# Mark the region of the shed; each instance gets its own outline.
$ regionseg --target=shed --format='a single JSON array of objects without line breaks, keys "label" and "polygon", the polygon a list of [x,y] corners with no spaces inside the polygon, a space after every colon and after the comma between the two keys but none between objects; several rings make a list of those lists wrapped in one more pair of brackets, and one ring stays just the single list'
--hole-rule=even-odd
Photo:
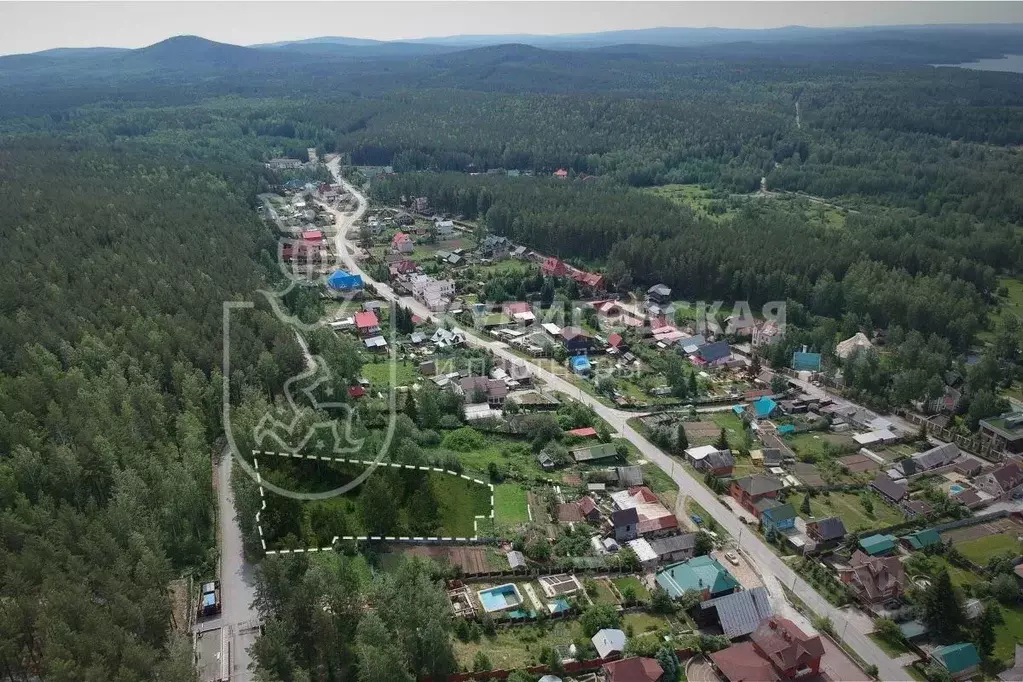
[{"label": "shed", "polygon": [[904,536],[901,540],[910,548],[914,550],[920,550],[927,547],[941,545],[942,541],[939,533],[934,528],[929,528]]},{"label": "shed", "polygon": [[895,549],[896,543],[895,536],[889,535],[876,534],[860,539],[859,545],[869,556],[876,556],[889,553]]},{"label": "shed", "polygon": [[523,553],[515,550],[508,552],[506,556],[510,567],[513,569],[518,569],[526,566],[526,561]]}]

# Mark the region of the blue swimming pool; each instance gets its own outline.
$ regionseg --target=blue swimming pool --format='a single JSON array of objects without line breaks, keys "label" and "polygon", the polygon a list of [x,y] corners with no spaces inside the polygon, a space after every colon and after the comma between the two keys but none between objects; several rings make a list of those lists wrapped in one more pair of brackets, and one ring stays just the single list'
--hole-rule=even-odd
[{"label": "blue swimming pool", "polygon": [[488,612],[500,611],[519,606],[522,602],[521,596],[518,591],[517,587],[513,584],[506,584],[480,591],[478,595],[483,608]]},{"label": "blue swimming pool", "polygon": [[958,494],[964,491],[964,489],[961,485],[953,484],[949,486],[949,491],[953,494]]}]

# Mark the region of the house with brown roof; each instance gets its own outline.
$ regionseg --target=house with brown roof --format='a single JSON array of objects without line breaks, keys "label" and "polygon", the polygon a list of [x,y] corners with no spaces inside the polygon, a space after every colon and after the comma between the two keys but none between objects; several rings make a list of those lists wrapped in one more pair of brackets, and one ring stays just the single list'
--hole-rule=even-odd
[{"label": "house with brown roof", "polygon": [[886,473],[881,473],[875,478],[870,487],[881,495],[883,499],[891,504],[898,505],[908,496],[908,487],[904,484],[896,483]]},{"label": "house with brown roof", "polygon": [[973,480],[973,484],[982,491],[994,497],[996,501],[1006,501],[1023,492],[1023,467],[1014,460],[1009,460],[998,468]]},{"label": "house with brown roof", "polygon": [[414,252],[414,244],[411,238],[408,234],[401,232],[397,232],[392,239],[391,244],[391,249],[393,253],[407,254]]},{"label": "house with brown roof", "polygon": [[905,574],[903,566],[898,557],[873,557],[857,549],[852,556],[849,565],[838,568],[839,579],[850,587],[857,596],[866,603],[880,603],[903,594],[905,582]]},{"label": "house with brown roof", "polygon": [[840,543],[847,533],[844,523],[839,517],[829,517],[812,521],[806,523],[806,535],[819,546]]},{"label": "house with brown roof", "polygon": [[659,682],[665,671],[655,659],[643,657],[632,657],[603,664],[600,673],[604,682]]},{"label": "house with brown roof", "polygon": [[791,621],[780,616],[770,616],[762,621],[750,636],[750,641],[731,646],[710,656],[714,665],[729,682],[777,682],[815,676],[819,673],[821,660],[824,653],[824,646],[819,635],[807,635]]},{"label": "house with brown roof", "polygon": [[779,480],[771,476],[756,474],[731,481],[729,494],[748,511],[759,519],[760,513],[755,504],[766,498],[775,499],[784,486]]},{"label": "house with brown roof", "polygon": [[480,376],[461,378],[458,383],[454,384],[456,392],[465,397],[467,403],[474,403],[487,402],[492,408],[499,408],[503,405],[508,392],[507,386],[503,381]]}]

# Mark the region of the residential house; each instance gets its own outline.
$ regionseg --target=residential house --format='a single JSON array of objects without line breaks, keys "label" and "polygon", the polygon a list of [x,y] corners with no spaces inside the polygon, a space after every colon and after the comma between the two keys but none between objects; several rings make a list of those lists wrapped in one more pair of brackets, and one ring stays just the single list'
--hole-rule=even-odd
[{"label": "residential house", "polygon": [[847,533],[844,523],[839,517],[828,517],[823,519],[806,522],[806,534],[817,546],[825,546],[838,543],[842,541]]},{"label": "residential house", "polygon": [[411,238],[408,234],[399,231],[393,236],[391,243],[391,250],[393,253],[406,254],[414,252],[414,244]]},{"label": "residential house", "polygon": [[482,241],[477,249],[481,257],[493,260],[502,260],[508,258],[513,244],[506,237],[494,235],[487,235]]},{"label": "residential house", "polygon": [[768,419],[778,411],[778,404],[771,397],[763,396],[751,404],[751,410],[757,419]]},{"label": "residential house", "polygon": [[955,680],[967,679],[979,671],[981,662],[979,655],[973,643],[965,642],[935,648],[932,654],[932,661],[945,668]]},{"label": "residential house", "polygon": [[435,332],[430,339],[431,343],[435,344],[439,348],[444,348],[456,346],[464,344],[466,340],[465,332],[459,329],[450,330],[440,327]]},{"label": "residential house", "polygon": [[752,338],[757,326],[757,321],[750,315],[740,314],[736,315],[734,314],[725,318],[725,330],[727,334],[731,334],[740,337],[748,337]]},{"label": "residential house", "polygon": [[663,284],[657,284],[650,287],[647,291],[646,297],[648,301],[663,305],[671,302],[671,288]]},{"label": "residential house", "polygon": [[556,277],[563,277],[567,275],[567,266],[561,261],[554,257],[547,257],[541,265],[541,271],[545,276]]},{"label": "residential house", "polygon": [[574,268],[569,269],[569,276],[581,286],[596,290],[604,290],[605,282],[604,276],[598,273],[592,273]]},{"label": "residential house", "polygon": [[894,535],[884,534],[875,534],[870,536],[864,537],[859,540],[859,547],[867,554],[871,556],[882,556],[890,554],[895,550],[897,540]]},{"label": "residential house", "polygon": [[662,563],[671,563],[689,560],[694,554],[697,533],[685,533],[678,535],[649,539],[641,537],[628,543],[646,569],[651,569]]},{"label": "residential house", "polygon": [[908,487],[904,484],[895,482],[886,473],[879,473],[872,483],[870,487],[878,493],[883,499],[891,504],[898,505],[908,496]]},{"label": "residential house", "polygon": [[979,433],[983,450],[993,455],[1017,454],[1023,452],[1023,412],[1009,412],[996,417],[980,420],[979,424],[980,428]]},{"label": "residential house", "polygon": [[656,583],[674,599],[678,599],[688,591],[695,591],[699,593],[702,601],[730,594],[740,589],[740,583],[719,561],[710,556],[699,556],[684,562],[670,565],[656,573]]},{"label": "residential house", "polygon": [[644,657],[631,657],[606,663],[601,666],[600,672],[603,682],[659,682],[664,674],[664,670],[656,659]]},{"label": "residential house", "polygon": [[607,341],[609,352],[623,352],[628,349],[628,345],[620,334],[615,331],[608,336]]},{"label": "residential house", "polygon": [[768,320],[754,328],[751,342],[754,349],[772,345],[779,341],[782,337],[782,329],[774,320]]},{"label": "residential house", "polygon": [[698,469],[702,468],[702,464],[704,460],[713,454],[726,452],[731,453],[727,450],[720,450],[712,445],[705,445],[703,446],[692,447],[685,450],[686,459],[690,465]]},{"label": "residential house", "polygon": [[361,335],[375,335],[380,332],[379,321],[375,313],[367,311],[355,313],[354,320],[356,328]]},{"label": "residential house", "polygon": [[1023,468],[1016,460],[1010,460],[988,473],[977,477],[972,482],[977,488],[991,496],[997,501],[1007,501],[1019,496],[1023,491]]},{"label": "residential house", "polygon": [[721,365],[726,363],[731,357],[731,350],[727,342],[723,341],[714,342],[699,347],[695,354],[694,359],[697,364],[702,365]]},{"label": "residential house", "polygon": [[434,230],[437,236],[438,237],[444,239],[451,237],[454,230],[454,223],[450,220],[434,220]]},{"label": "residential house", "polygon": [[905,499],[901,506],[903,510],[908,518],[914,518],[930,514],[933,508],[932,505],[925,501],[920,499],[915,500],[911,499]]},{"label": "residential house", "polygon": [[725,637],[733,639],[752,634],[763,620],[774,614],[767,589],[763,587],[755,587],[705,601],[700,604],[702,614],[715,616]]},{"label": "residential house", "polygon": [[611,522],[615,540],[622,542],[636,539],[638,535],[639,514],[635,508],[628,508],[614,511],[611,515]]},{"label": "residential house", "polygon": [[275,158],[270,160],[265,164],[268,169],[275,170],[285,170],[302,168],[303,163],[300,159],[284,158]]},{"label": "residential house", "polygon": [[573,436],[581,438],[596,437],[597,435],[596,429],[592,427],[581,427],[583,428],[572,429],[565,432],[565,435]]},{"label": "residential house", "polygon": [[735,459],[730,451],[716,451],[701,460],[696,468],[702,471],[708,471],[718,477],[727,477],[732,475],[733,470],[735,463]]},{"label": "residential house", "polygon": [[959,458],[961,453],[958,447],[955,443],[944,443],[921,453],[912,456],[911,459],[915,462],[918,471],[926,471],[949,465]]},{"label": "residential house", "polygon": [[739,643],[710,655],[711,661],[724,678],[730,682],[778,682],[817,677],[820,671],[821,660],[825,652],[824,645],[819,635],[808,635],[791,621],[779,616],[769,616],[760,622],[750,636],[750,641]]},{"label": "residential house", "polygon": [[553,172],[553,177],[560,179],[566,179],[568,176],[568,170],[561,168]]},{"label": "residential house", "polygon": [[436,280],[425,274],[411,276],[410,283],[414,298],[433,311],[441,311],[450,303],[455,291],[455,284],[451,279]]},{"label": "residential house", "polygon": [[418,264],[414,261],[403,257],[402,259],[394,261],[388,264],[388,273],[391,281],[416,273],[419,268]]},{"label": "residential house", "polygon": [[485,402],[492,408],[500,409],[503,405],[508,392],[506,384],[502,381],[481,376],[463,377],[456,385],[456,392],[465,397],[467,403],[475,404]]},{"label": "residential house", "polygon": [[588,496],[584,496],[577,501],[577,505],[581,515],[586,521],[593,523],[599,522],[601,518],[601,512],[592,498]]},{"label": "residential house", "polygon": [[611,443],[601,443],[599,444],[577,448],[570,450],[570,453],[576,463],[585,464],[592,464],[619,458],[615,445]]},{"label": "residential house", "polygon": [[900,541],[907,549],[919,551],[932,546],[936,547],[942,545],[942,540],[939,533],[933,528],[924,529],[902,537]]},{"label": "residential house", "polygon": [[427,197],[416,197],[412,199],[411,206],[414,211],[422,213],[427,211],[429,208],[429,201]]},{"label": "residential house", "polygon": [[673,513],[664,506],[653,492],[644,486],[636,486],[629,489],[612,493],[611,498],[616,509],[636,508],[638,515],[638,533],[644,537],[661,536],[674,532],[678,527],[678,522]]},{"label": "residential house", "polygon": [[777,493],[785,487],[779,480],[771,476],[755,474],[738,479],[733,480],[730,486],[729,494],[745,509],[759,518],[759,511],[755,508],[756,503],[765,498],[777,498]]},{"label": "residential house", "polygon": [[793,528],[795,524],[796,512],[790,503],[779,504],[776,500],[769,498],[764,498],[760,503],[767,503],[766,507],[762,509],[760,515],[761,529],[766,533],[772,528],[779,533]]},{"label": "residential house", "polygon": [[861,332],[857,332],[855,335],[837,344],[836,349],[836,356],[840,359],[845,359],[849,357],[857,351],[863,349],[865,350],[873,347],[869,339]]},{"label": "residential house", "polygon": [[360,291],[364,288],[364,284],[361,275],[355,275],[343,270],[337,270],[328,277],[327,284],[331,290],[343,292],[353,292]]},{"label": "residential house", "polygon": [[626,643],[626,635],[622,630],[616,629],[600,629],[591,639],[591,640],[600,658],[608,658],[612,656],[619,656],[624,652]]},{"label": "residential house", "polygon": [[528,325],[535,321],[535,316],[529,303],[527,302],[512,302],[506,303],[502,306],[502,312],[507,316],[524,325]]},{"label": "residential house", "polygon": [[528,364],[522,360],[516,360],[505,358],[502,363],[502,367],[508,376],[508,379],[521,385],[531,383],[532,379]]},{"label": "residential house", "polygon": [[565,327],[560,330],[560,336],[564,345],[569,352],[577,353],[588,351],[591,347],[593,343],[593,338],[581,329],[577,327]]}]

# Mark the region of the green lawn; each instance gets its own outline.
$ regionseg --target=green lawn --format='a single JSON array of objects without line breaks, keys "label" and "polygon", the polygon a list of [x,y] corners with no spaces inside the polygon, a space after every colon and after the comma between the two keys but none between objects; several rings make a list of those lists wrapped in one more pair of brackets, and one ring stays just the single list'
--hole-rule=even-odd
[{"label": "green lawn", "polygon": [[896,658],[906,653],[909,653],[909,649],[901,643],[893,643],[873,633],[868,635],[870,639],[882,649],[886,653],[890,656]]},{"label": "green lawn", "polygon": [[590,596],[591,600],[596,604],[617,605],[618,601],[607,584],[604,580],[599,579],[594,581],[596,586],[596,593]]},{"label": "green lawn", "polygon": [[[366,362],[363,366],[361,375],[372,383],[375,388],[385,390],[390,385],[391,379],[390,371],[391,365],[390,360],[381,362]],[[395,386],[408,386],[416,382],[418,375],[418,368],[411,363],[405,363],[400,361],[395,364]]]},{"label": "green lawn", "polygon": [[577,638],[582,637],[582,631],[577,621],[557,620],[542,625],[515,626],[498,628],[496,635],[492,638],[482,637],[479,642],[471,642],[465,643],[455,639],[453,643],[456,659],[461,666],[471,669],[473,658],[478,651],[484,650],[496,670],[522,667],[539,663],[539,657],[544,648],[570,644]]},{"label": "green lawn", "polygon": [[710,421],[714,422],[718,427],[726,429],[726,435],[731,449],[739,449],[744,431],[744,425],[741,419],[731,411],[714,413],[710,417]]},{"label": "green lawn", "polygon": [[1005,286],[1008,291],[1008,297],[1004,299],[999,299],[1002,309],[1011,313],[1022,319],[1023,319],[1023,280],[1007,277],[999,279],[998,284],[999,287]]},{"label": "green lawn", "polygon": [[489,464],[493,462],[512,473],[526,477],[545,476],[528,444],[521,440],[499,434],[487,433],[484,447],[467,452],[454,451],[442,446],[427,448],[423,451],[430,457],[435,459],[453,456],[458,458],[467,472],[475,472],[483,475],[487,475]]},{"label": "green lawn", "polygon": [[1010,534],[1002,533],[1003,534],[990,535],[962,542],[956,542],[955,547],[965,556],[978,565],[984,566],[990,558],[1006,552],[1023,553],[1023,544]]},{"label": "green lawn", "polygon": [[529,521],[526,491],[519,485],[512,483],[502,483],[495,486],[494,492],[495,510],[495,522],[502,524],[525,523]]},{"label": "green lawn", "polygon": [[825,444],[830,444],[833,452],[854,452],[857,448],[855,441],[851,437],[840,434],[830,434],[822,432],[806,432],[785,437],[786,443],[799,455],[811,455],[815,457],[822,457],[825,452]]},{"label": "green lawn", "polygon": [[664,617],[643,612],[627,613],[623,618],[623,629],[631,625],[634,636],[648,632],[652,632],[668,626],[668,622]]},{"label": "green lawn", "polygon": [[954,585],[961,587],[982,582],[982,579],[971,571],[950,564],[944,557],[937,555],[928,555],[921,552],[915,552],[905,563],[906,574],[911,579],[920,575],[935,578],[942,569],[948,572]]},{"label": "green lawn", "polygon": [[636,596],[637,600],[644,602],[649,601],[650,594],[645,585],[637,578],[633,576],[626,576],[620,578],[614,579],[613,582],[619,592],[622,592],[628,587],[632,589]]},{"label": "green lawn", "polygon": [[[811,500],[811,514],[818,519],[835,515],[842,519],[848,532],[853,533],[874,528],[880,528],[899,523],[905,520],[904,515],[895,508],[886,504],[875,494],[871,494],[873,505],[873,514],[869,515],[864,511],[859,495],[851,493],[833,492],[828,495],[814,495]],[[803,493],[793,493],[787,499],[802,517],[807,518],[800,511],[804,495]]]},{"label": "green lawn", "polygon": [[717,220],[724,216],[724,212],[719,213],[714,210],[714,201],[711,190],[695,184],[670,184],[661,186],[649,188],[644,191],[670,200],[689,207],[698,215]]},{"label": "green lawn", "polygon": [[996,640],[994,652],[994,656],[1011,667],[1013,662],[1016,643],[1023,641],[1023,607],[1010,608],[1001,607],[1004,623],[996,628]]}]

